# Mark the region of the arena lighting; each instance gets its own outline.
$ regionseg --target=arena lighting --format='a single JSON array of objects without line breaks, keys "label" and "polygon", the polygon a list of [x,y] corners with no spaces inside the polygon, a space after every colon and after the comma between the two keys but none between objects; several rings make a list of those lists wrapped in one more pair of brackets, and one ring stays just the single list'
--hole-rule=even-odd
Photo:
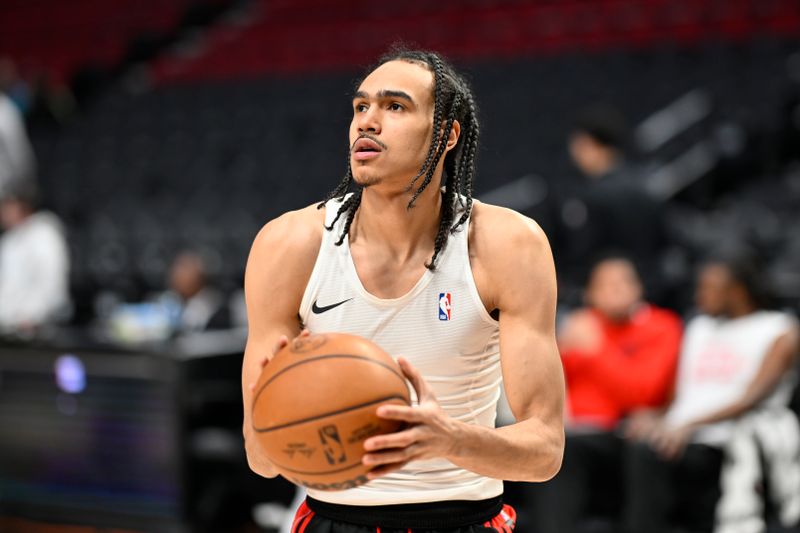
[{"label": "arena lighting", "polygon": [[80,358],[72,354],[63,354],[57,358],[54,365],[54,369],[56,382],[59,388],[66,393],[75,394],[83,392],[86,386],[86,374],[84,365]]}]

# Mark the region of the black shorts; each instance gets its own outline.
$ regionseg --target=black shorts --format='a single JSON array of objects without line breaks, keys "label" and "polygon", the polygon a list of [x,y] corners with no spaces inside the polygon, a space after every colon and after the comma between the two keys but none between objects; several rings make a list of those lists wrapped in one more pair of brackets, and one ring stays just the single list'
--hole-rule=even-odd
[{"label": "black shorts", "polygon": [[401,505],[373,506],[355,506],[331,504],[309,498],[299,507],[290,533],[509,533],[513,532],[516,520],[516,512],[511,506],[503,504],[500,497],[478,501],[451,501]]}]

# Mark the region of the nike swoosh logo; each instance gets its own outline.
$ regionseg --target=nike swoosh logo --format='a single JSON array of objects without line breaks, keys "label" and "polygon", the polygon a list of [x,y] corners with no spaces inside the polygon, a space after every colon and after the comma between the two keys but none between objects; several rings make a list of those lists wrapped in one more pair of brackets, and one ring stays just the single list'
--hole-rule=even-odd
[{"label": "nike swoosh logo", "polygon": [[330,305],[324,306],[318,306],[316,299],[312,305],[312,312],[315,314],[320,314],[335,308],[353,299],[351,297],[347,299]]}]

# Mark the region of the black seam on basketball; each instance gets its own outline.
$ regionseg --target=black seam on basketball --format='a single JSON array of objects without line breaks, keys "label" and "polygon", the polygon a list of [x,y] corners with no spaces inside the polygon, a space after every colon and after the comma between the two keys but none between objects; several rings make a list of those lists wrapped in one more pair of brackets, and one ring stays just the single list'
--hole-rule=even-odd
[{"label": "black seam on basketball", "polygon": [[271,377],[268,381],[263,384],[256,393],[252,404],[251,409],[255,406],[260,395],[264,388],[276,379],[276,378],[294,367],[319,360],[334,358],[357,359],[362,360],[379,365],[385,368],[400,379],[405,385],[405,377],[398,373],[389,365],[365,356],[338,354],[330,354],[312,357],[292,364],[284,368]]},{"label": "black seam on basketball", "polygon": [[350,406],[346,408],[318,415],[267,428],[258,428],[253,425],[254,432],[265,433],[282,429],[296,425],[344,413],[361,408],[395,399],[401,400],[408,405],[404,397],[396,395],[389,396],[356,405]]}]

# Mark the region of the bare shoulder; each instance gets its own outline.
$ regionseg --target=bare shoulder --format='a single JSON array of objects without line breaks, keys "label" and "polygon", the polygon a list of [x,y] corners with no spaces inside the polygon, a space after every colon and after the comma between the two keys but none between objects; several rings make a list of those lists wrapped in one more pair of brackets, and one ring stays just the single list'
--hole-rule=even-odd
[{"label": "bare shoulder", "polygon": [[545,233],[535,221],[513,210],[488,204],[475,202],[471,219],[469,241],[471,265],[476,284],[488,308],[506,308],[530,297],[534,293],[540,296],[548,295],[547,301],[555,298],[555,271],[549,243]]},{"label": "bare shoulder", "polygon": [[245,295],[248,302],[255,302],[257,298],[264,298],[261,307],[271,301],[270,307],[276,307],[273,290],[280,290],[282,297],[280,301],[291,307],[299,308],[299,301],[313,269],[321,245],[324,228],[324,212],[313,205],[302,209],[285,213],[264,225],[255,238],[249,256],[245,273]]},{"label": "bare shoulder", "polygon": [[529,254],[550,256],[550,249],[548,240],[543,230],[534,220],[510,209],[475,201],[473,208],[470,227],[470,243],[471,255],[483,262],[490,262],[494,261],[507,262],[514,257],[519,257]]},{"label": "bare shoulder", "polygon": [[319,250],[324,230],[324,210],[317,209],[316,205],[312,205],[305,208],[288,212],[270,221],[264,225],[254,239],[251,252],[251,259],[281,258],[281,260],[292,261],[295,266],[297,262],[314,261]]}]

